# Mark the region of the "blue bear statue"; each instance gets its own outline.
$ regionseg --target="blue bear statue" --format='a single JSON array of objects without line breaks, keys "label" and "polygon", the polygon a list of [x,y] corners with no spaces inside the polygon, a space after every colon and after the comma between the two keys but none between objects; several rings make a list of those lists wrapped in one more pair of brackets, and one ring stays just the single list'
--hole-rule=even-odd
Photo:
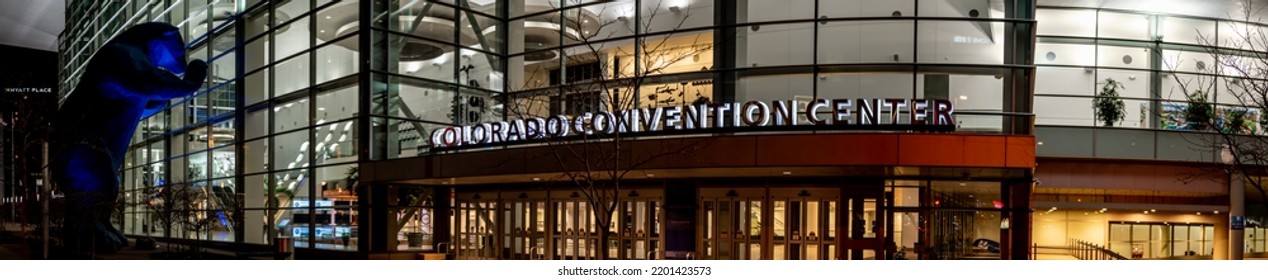
[{"label": "blue bear statue", "polygon": [[126,237],[111,224],[111,215],[119,206],[120,181],[118,176],[131,140],[140,120],[163,109],[171,99],[187,97],[201,87],[208,73],[205,61],[197,60],[186,63],[185,43],[178,29],[170,24],[153,22],[134,25],[105,44],[90,58],[76,87],[63,101],[53,122],[53,141],[50,166],[55,186],[65,194],[65,208],[62,232],[62,246],[73,252],[93,251],[111,253],[128,244]]}]

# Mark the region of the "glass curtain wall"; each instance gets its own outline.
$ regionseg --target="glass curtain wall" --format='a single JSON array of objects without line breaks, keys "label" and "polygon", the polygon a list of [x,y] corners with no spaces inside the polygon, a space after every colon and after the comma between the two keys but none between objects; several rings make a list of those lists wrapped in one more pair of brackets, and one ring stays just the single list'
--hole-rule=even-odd
[{"label": "glass curtain wall", "polygon": [[[1203,130],[1201,126],[1186,120],[1186,109],[1195,102],[1209,102],[1212,106],[1214,122],[1243,121],[1239,133],[1262,134],[1262,112],[1255,108],[1247,108],[1247,90],[1265,79],[1257,73],[1253,57],[1266,51],[1257,37],[1264,24],[1229,20],[1231,14],[1222,19],[1184,14],[1197,11],[1177,10],[1173,13],[1076,7],[1040,6],[1035,18],[1042,23],[1037,30],[1038,37],[1034,59],[1038,74],[1035,90],[1035,103],[1044,105],[1035,108],[1037,125],[1101,127],[1171,130]],[[1125,114],[1122,120],[1105,120],[1098,115],[1094,100],[1109,84],[1111,80],[1122,86],[1117,90]]]},{"label": "glass curtain wall", "polygon": [[[179,27],[187,38],[189,59],[202,59],[209,63],[208,83],[191,97],[172,100],[164,110],[143,119],[136,132],[121,175],[127,203],[119,220],[125,233],[206,240],[263,244],[274,242],[274,237],[292,237],[296,247],[344,250],[356,248],[357,201],[354,193],[358,153],[355,121],[359,107],[358,29],[346,27],[358,23],[360,1],[217,1],[196,0],[190,1],[136,1],[94,2],[119,6],[120,29],[140,22],[163,21]],[[102,36],[109,36],[114,29],[102,29]],[[63,55],[74,59],[74,52]],[[79,47],[75,42],[65,48]]]},{"label": "glass curtain wall", "polygon": [[370,45],[374,50],[371,61],[371,79],[374,86],[369,89],[371,103],[362,111],[367,113],[373,141],[369,145],[370,159],[383,159],[418,156],[428,151],[431,131],[439,127],[502,120],[503,113],[498,97],[505,91],[506,25],[504,19],[506,5],[512,1],[488,1],[449,0],[445,1],[381,1],[374,4],[374,14],[366,20],[371,26]]}]

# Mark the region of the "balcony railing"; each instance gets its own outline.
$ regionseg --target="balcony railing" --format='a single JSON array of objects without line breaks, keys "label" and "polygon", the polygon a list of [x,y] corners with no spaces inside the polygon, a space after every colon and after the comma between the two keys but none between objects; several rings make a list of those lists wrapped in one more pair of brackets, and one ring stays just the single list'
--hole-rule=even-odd
[{"label": "balcony railing", "polygon": [[1070,239],[1068,247],[1071,255],[1080,260],[1127,260],[1128,258],[1099,245],[1086,241],[1074,239]]}]

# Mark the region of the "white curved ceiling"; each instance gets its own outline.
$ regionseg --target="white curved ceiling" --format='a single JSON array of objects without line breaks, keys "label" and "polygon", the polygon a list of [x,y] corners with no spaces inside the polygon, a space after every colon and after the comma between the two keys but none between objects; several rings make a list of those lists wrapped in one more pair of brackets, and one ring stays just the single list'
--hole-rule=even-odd
[{"label": "white curved ceiling", "polygon": [[5,0],[0,2],[0,45],[7,45],[56,52],[58,44],[57,37],[64,27],[64,21],[65,0]]}]

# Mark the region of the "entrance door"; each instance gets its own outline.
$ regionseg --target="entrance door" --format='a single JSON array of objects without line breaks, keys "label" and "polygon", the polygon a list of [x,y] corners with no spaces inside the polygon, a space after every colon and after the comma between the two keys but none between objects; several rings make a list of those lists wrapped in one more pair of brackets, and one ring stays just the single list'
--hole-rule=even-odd
[{"label": "entrance door", "polygon": [[886,195],[883,185],[879,184],[873,186],[846,186],[842,191],[841,221],[843,222],[842,245],[841,254],[853,260],[866,259],[887,259],[885,243],[886,238],[893,229],[886,222],[886,217],[892,216],[892,211],[886,202]]},{"label": "entrance door", "polygon": [[509,225],[506,229],[510,238],[510,243],[506,245],[509,251],[508,259],[527,260],[541,260],[547,258],[547,249],[546,244],[548,229],[546,225],[548,211],[546,192],[540,191],[528,193],[521,193],[516,199],[506,202],[509,213],[503,214],[506,218],[505,224]]},{"label": "entrance door", "polygon": [[756,188],[741,188],[737,189],[700,189],[702,210],[699,219],[701,223],[701,238],[697,248],[701,254],[700,259],[735,260],[763,260],[763,248],[764,218],[769,210],[763,211],[766,206],[764,189]]},{"label": "entrance door", "polygon": [[834,260],[839,259],[836,251],[838,246],[839,205],[840,190],[832,188],[804,189],[794,188],[771,189],[773,238],[771,240],[771,258],[777,260]]}]

